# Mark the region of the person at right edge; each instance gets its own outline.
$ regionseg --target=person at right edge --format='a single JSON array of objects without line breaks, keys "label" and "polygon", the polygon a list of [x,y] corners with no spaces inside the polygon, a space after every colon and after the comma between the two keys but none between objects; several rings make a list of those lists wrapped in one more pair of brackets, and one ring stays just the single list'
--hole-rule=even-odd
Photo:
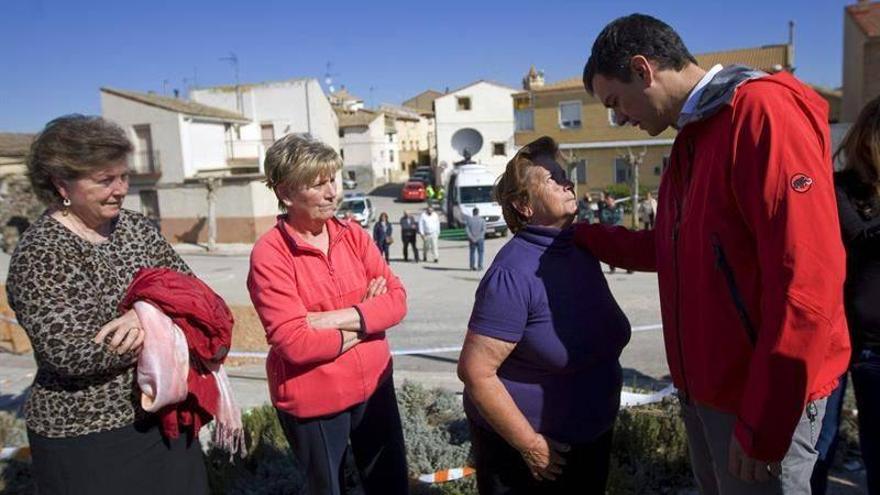
[{"label": "person at right edge", "polygon": [[832,177],[827,102],[786,71],[771,75],[741,66],[701,68],[672,27],[650,16],[635,14],[612,21],[596,38],[582,77],[586,90],[614,112],[618,124],[632,123],[654,137],[671,126],[678,130],[660,187],[655,229],[635,231],[616,226],[577,224],[575,241],[606,263],[628,269],[657,271],[667,358],[673,381],[678,390],[696,484],[702,494],[810,494],[809,480],[817,454],[815,446],[827,398],[849,363],[850,347],[843,302],[845,254],[841,239]]},{"label": "person at right edge", "polygon": [[867,473],[868,494],[880,494],[880,311],[876,302],[880,299],[880,96],[872,100],[864,107],[855,123],[849,130],[837,152],[845,161],[845,169],[835,174],[840,223],[847,256],[847,273],[844,291],[847,317],[853,344],[853,357],[850,370],[858,412],[860,450]]}]

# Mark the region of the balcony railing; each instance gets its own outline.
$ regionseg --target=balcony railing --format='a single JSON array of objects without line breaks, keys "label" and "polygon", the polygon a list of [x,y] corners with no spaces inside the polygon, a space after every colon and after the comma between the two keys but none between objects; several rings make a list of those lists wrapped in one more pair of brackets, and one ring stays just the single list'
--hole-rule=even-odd
[{"label": "balcony railing", "polygon": [[257,160],[264,154],[266,149],[275,141],[272,140],[226,140],[227,161],[233,162],[250,159]]}]

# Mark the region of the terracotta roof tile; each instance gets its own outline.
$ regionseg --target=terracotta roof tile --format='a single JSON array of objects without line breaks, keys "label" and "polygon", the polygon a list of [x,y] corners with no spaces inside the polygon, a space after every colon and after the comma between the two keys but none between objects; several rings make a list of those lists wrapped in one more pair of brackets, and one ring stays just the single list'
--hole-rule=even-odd
[{"label": "terracotta roof tile", "polygon": [[864,34],[869,37],[875,37],[880,36],[880,2],[865,2],[845,7],[847,14],[851,17]]}]

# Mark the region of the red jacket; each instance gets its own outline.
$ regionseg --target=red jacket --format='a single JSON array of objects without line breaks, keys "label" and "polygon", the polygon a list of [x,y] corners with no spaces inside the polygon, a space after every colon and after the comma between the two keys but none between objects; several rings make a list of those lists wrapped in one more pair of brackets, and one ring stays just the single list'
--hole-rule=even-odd
[{"label": "red jacket", "polygon": [[816,93],[785,72],[743,82],[715,113],[683,127],[674,141],[668,168],[661,181],[655,230],[634,232],[618,227],[578,225],[576,241],[610,264],[629,269],[657,271],[667,358],[675,386],[693,401],[737,416],[735,435],[749,456],[768,462],[780,460],[788,450],[794,430],[807,402],[829,395],[848,366],[850,348],[841,292],[845,275],[845,255],[840,236],[831,164],[827,105]]},{"label": "red jacket", "polygon": [[[353,405],[366,401],[391,371],[391,356],[384,332],[401,321],[406,313],[406,294],[403,286],[383,259],[370,236],[362,229],[334,218],[326,222],[330,238],[328,255],[306,243],[287,224],[281,215],[276,226],[260,238],[252,250],[248,287],[255,308],[264,326],[270,348],[266,366],[272,403],[278,408],[298,418],[306,418],[338,413]],[[336,329],[312,328],[307,321],[307,313],[327,311],[353,307],[361,314],[366,339],[344,353],[340,353],[343,335]],[[361,303],[369,280],[379,276],[386,278],[387,293]]]},{"label": "red jacket", "polygon": [[159,413],[164,433],[171,438],[177,438],[181,429],[189,429],[196,436],[201,426],[211,421],[218,411],[219,393],[215,379],[211,372],[199,363],[203,362],[222,364],[231,346],[231,337],[234,321],[231,313],[222,298],[196,277],[165,268],[143,268],[136,274],[120,304],[121,312],[131,309],[136,301],[146,301],[152,303],[171,319],[185,334],[190,353],[190,370],[187,379],[188,397],[181,403],[165,407]]}]

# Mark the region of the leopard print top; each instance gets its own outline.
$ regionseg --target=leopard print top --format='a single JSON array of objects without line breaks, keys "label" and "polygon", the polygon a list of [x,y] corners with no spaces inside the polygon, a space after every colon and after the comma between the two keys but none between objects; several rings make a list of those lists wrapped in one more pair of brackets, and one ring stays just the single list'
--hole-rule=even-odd
[{"label": "leopard print top", "polygon": [[166,267],[190,273],[190,269],[145,216],[123,209],[107,242],[93,244],[79,237],[56,220],[44,214],[23,235],[11,259],[7,283],[8,301],[31,341],[38,369],[24,410],[27,426],[36,433],[48,437],[68,437],[109,430],[128,425],[146,414],[139,406],[139,394],[136,387],[134,355],[117,355],[104,344],[95,344],[92,340],[102,326],[119,315],[117,307],[135,274],[141,267]]}]

